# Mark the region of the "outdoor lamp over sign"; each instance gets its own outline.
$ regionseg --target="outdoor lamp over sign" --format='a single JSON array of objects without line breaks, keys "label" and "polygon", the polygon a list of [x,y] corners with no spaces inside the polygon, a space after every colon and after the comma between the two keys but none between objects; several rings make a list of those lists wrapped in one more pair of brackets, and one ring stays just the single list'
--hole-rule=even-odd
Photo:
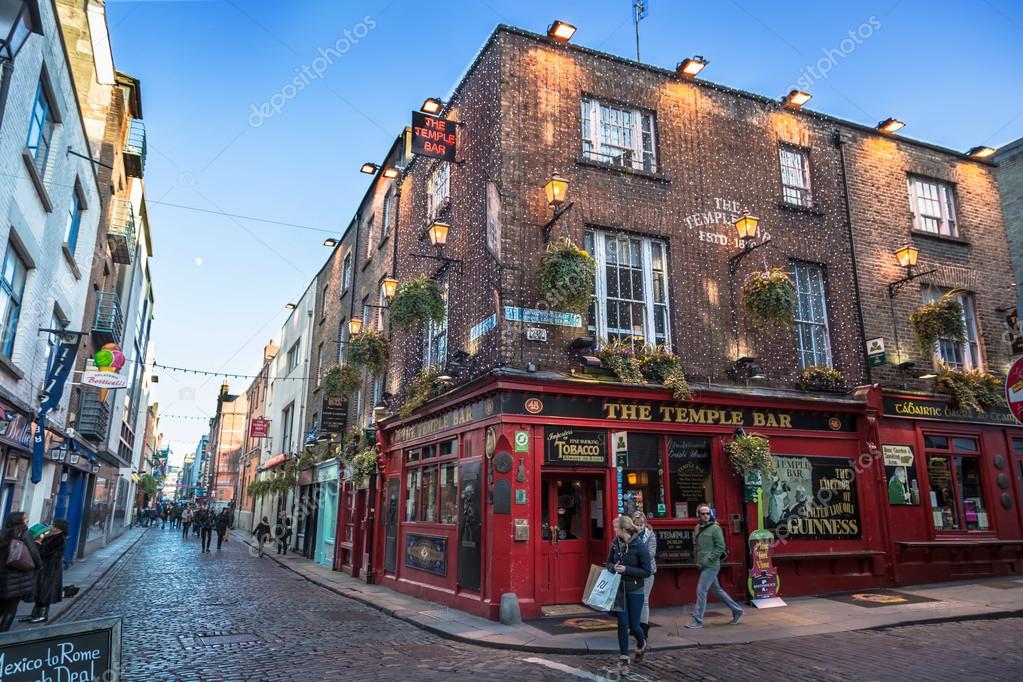
[{"label": "outdoor lamp over sign", "polygon": [[447,237],[450,227],[447,223],[436,221],[429,226],[428,235],[432,244],[436,246],[444,246],[446,243]]},{"label": "outdoor lamp over sign", "polygon": [[785,105],[794,108],[799,108],[801,107],[812,98],[812,94],[794,89],[788,93],[784,99]]},{"label": "outdoor lamp over sign", "polygon": [[896,132],[905,126],[905,123],[895,118],[888,118],[878,123],[877,128],[882,133],[890,134]]},{"label": "outdoor lamp over sign", "polygon": [[444,105],[443,101],[437,98],[430,97],[425,100],[421,108],[421,111],[430,115],[438,115],[442,110]]},{"label": "outdoor lamp over sign", "polygon": [[398,284],[398,282],[395,278],[388,276],[381,281],[381,289],[387,300],[391,300],[395,295]]},{"label": "outdoor lamp over sign", "polygon": [[701,56],[697,55],[691,58],[687,58],[676,65],[676,71],[679,76],[687,78],[695,78],[706,66],[710,62]]},{"label": "outdoor lamp over sign", "polygon": [[987,146],[975,146],[966,153],[973,158],[983,159],[992,156],[996,151],[995,149]]},{"label": "outdoor lamp over sign", "polygon": [[915,266],[918,259],[919,249],[908,243],[895,250],[895,254],[901,267],[906,268],[911,268]]},{"label": "outdoor lamp over sign", "polygon": [[378,165],[374,163],[367,162],[361,165],[360,171],[361,173],[373,175],[378,171],[379,167]]},{"label": "outdoor lamp over sign", "polygon": [[561,42],[566,42],[570,40],[576,31],[576,26],[560,20],[555,20],[548,28],[547,36],[555,40]]},{"label": "outdoor lamp over sign", "polygon": [[384,169],[383,174],[384,178],[392,179],[397,178],[399,174],[399,170],[394,167],[388,167]]},{"label": "outdoor lamp over sign", "polygon": [[32,32],[41,33],[40,20],[37,0],[20,1],[12,0],[1,0],[0,5],[0,60],[13,60]]},{"label": "outdoor lamp over sign", "polygon": [[567,196],[569,182],[563,178],[555,171],[544,187],[546,198],[548,205],[556,209],[564,203]]},{"label": "outdoor lamp over sign", "polygon": [[361,332],[363,323],[361,319],[352,317],[348,324],[350,335],[354,336],[359,334]]}]

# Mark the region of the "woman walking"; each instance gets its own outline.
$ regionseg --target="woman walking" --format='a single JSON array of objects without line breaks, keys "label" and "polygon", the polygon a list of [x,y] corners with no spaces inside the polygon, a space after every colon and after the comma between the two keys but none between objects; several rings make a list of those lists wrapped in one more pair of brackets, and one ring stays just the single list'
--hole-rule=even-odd
[{"label": "woman walking", "polygon": [[3,529],[0,533],[0,632],[7,632],[13,623],[20,600],[33,598],[35,589],[35,575],[41,564],[36,545],[29,531],[25,512],[12,512],[7,518]]},{"label": "woman walking", "polygon": [[42,563],[36,577],[35,606],[29,619],[31,623],[48,623],[50,605],[61,601],[63,589],[63,562],[68,530],[67,520],[58,519],[53,522],[51,529],[37,540],[40,558]]},{"label": "woman walking", "polygon": [[252,534],[257,537],[258,545],[258,554],[261,559],[264,555],[264,544],[270,539],[271,531],[267,516],[263,516],[260,523],[257,525]]},{"label": "woman walking", "polygon": [[619,672],[627,672],[629,664],[629,632],[636,638],[637,645],[635,663],[642,663],[648,646],[645,634],[639,622],[644,600],[644,580],[651,575],[651,563],[646,544],[639,539],[639,531],[630,517],[622,515],[617,518],[614,525],[617,537],[611,547],[606,566],[607,570],[619,573],[622,577],[613,611],[617,612],[618,620],[618,635],[620,654],[618,665]]},{"label": "woman walking", "polygon": [[653,529],[648,523],[645,514],[637,509],[632,516],[633,521],[639,532],[639,541],[645,543],[650,560],[650,575],[644,579],[643,590],[644,600],[640,618],[640,623],[646,639],[649,635],[649,599],[652,589],[657,569],[655,561],[657,545],[656,535]]}]

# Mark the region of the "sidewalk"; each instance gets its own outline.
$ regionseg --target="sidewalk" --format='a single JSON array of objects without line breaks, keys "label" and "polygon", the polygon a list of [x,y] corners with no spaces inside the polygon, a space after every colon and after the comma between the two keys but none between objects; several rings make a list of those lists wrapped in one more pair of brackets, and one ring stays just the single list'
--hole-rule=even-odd
[{"label": "sidewalk", "polygon": [[[740,626],[726,626],[731,614],[718,603],[710,603],[702,630],[688,630],[684,625],[691,621],[689,606],[651,610],[651,648],[657,650],[739,644],[811,635],[871,629],[920,623],[1023,616],[1023,578],[1008,577],[985,580],[906,587],[869,592],[903,599],[903,603],[875,606],[869,601],[855,601],[847,596],[791,598],[787,607],[762,610],[749,606]],[[489,647],[540,653],[579,654],[617,652],[616,630],[553,634],[528,622],[521,625],[508,626],[352,578],[297,555],[278,556],[272,551],[265,556],[316,584],[446,638]]]},{"label": "sidewalk", "polygon": [[[64,586],[75,585],[81,589],[75,597],[66,598],[50,607],[48,624],[53,624],[93,587],[120,559],[128,551],[141,539],[146,528],[134,527],[127,530],[111,543],[81,559],[76,559],[71,568],[64,571],[63,582]],[[10,631],[39,627],[41,624],[20,623],[19,618],[30,614],[34,605],[30,603],[23,603],[19,605],[18,614]]]}]

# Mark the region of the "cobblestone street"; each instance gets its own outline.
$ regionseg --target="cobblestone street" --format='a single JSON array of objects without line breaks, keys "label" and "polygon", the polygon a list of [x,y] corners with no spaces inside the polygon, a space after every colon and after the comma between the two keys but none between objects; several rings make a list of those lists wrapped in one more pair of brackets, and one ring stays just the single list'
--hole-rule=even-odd
[{"label": "cobblestone street", "polygon": [[[117,615],[124,619],[123,658],[124,680],[447,680],[524,680],[613,679],[609,657],[552,656],[491,649],[448,641],[308,582],[270,560],[253,557],[238,538],[209,554],[200,554],[197,539],[181,540],[179,531],[151,529],[93,589],[71,608],[62,621]],[[1017,645],[1023,635],[1023,619],[1003,619],[796,638],[759,644],[670,651],[651,655],[645,665],[633,667],[626,680],[801,679],[811,680],[882,679],[917,680],[964,677],[989,680],[1017,680],[1023,665],[1023,653]]]}]

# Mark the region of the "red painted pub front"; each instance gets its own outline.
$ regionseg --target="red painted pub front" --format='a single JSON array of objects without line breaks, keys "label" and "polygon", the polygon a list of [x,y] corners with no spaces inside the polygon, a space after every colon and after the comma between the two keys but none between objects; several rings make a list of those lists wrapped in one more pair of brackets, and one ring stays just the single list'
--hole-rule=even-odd
[{"label": "red painted pub front", "polygon": [[[515,593],[525,618],[538,616],[543,605],[580,603],[590,564],[603,564],[611,541],[611,522],[620,511],[644,510],[658,534],[658,574],[651,600],[653,607],[692,603],[698,572],[692,558],[696,505],[708,502],[725,530],[729,553],[721,574],[722,584],[736,596],[746,590],[746,536],[759,526],[776,534],[774,553],[782,597],[1017,572],[1021,561],[1020,498],[1023,479],[1023,430],[1014,428],[999,411],[983,416],[955,412],[935,400],[881,393],[878,387],[863,387],[850,398],[822,400],[793,399],[791,392],[760,389],[699,391],[692,401],[676,403],[665,390],[572,380],[538,382],[530,375],[507,372],[446,402],[424,417],[385,424],[380,439],[387,463],[379,477],[373,550],[374,582],[490,618],[497,618],[502,593]],[[769,437],[780,473],[764,484],[761,504],[744,502],[743,482],[731,467],[723,446],[739,428]]]}]

